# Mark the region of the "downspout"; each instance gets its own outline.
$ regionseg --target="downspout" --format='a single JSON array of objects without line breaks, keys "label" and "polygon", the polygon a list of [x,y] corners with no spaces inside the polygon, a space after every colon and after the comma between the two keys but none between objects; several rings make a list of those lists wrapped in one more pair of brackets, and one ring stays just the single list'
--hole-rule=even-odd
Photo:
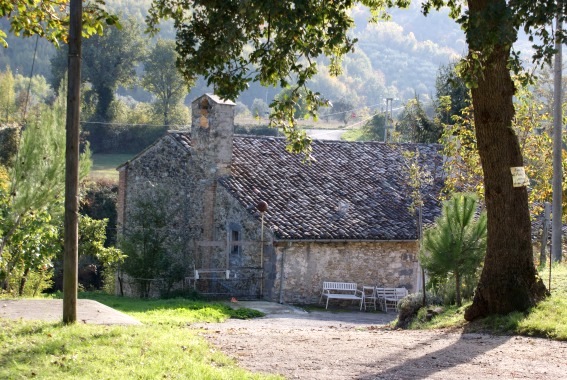
[{"label": "downspout", "polygon": [[261,239],[260,260],[261,275],[260,284],[260,297],[263,298],[264,296],[263,292],[264,284],[264,214],[268,209],[268,203],[265,201],[260,201],[257,205],[257,209],[261,215],[261,234],[260,241]]},{"label": "downspout", "polygon": [[279,303],[281,304],[285,303],[283,301],[284,281],[284,273],[285,273],[284,269],[285,260],[285,256],[287,249],[291,247],[292,243],[288,242],[284,248],[282,250],[281,268],[280,279],[280,286]]}]

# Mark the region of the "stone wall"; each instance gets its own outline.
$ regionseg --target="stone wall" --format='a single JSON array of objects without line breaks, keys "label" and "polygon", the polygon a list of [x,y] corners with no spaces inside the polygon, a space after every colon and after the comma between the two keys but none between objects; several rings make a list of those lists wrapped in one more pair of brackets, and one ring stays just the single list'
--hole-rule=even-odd
[{"label": "stone wall", "polygon": [[[271,291],[270,300],[296,304],[313,304],[319,301],[323,281],[352,282],[362,285],[376,285],[386,287],[405,287],[411,292],[415,291],[417,284],[417,252],[418,248],[417,242],[410,241],[406,242],[296,242],[278,245],[275,251],[275,278]],[[280,291],[282,284],[282,261],[283,263],[283,287],[282,298],[280,301]]]},{"label": "stone wall", "polygon": [[[197,289],[207,293],[231,291],[238,295],[259,296],[275,301],[281,301],[289,303],[310,304],[318,302],[323,281],[336,281],[355,282],[361,285],[403,286],[412,292],[417,286],[417,242],[280,242],[274,245],[269,226],[265,227],[263,240],[261,234],[260,214],[253,205],[241,205],[223,186],[214,183],[216,176],[208,175],[185,147],[180,147],[172,137],[166,136],[121,170],[120,185],[121,201],[124,205],[124,210],[120,211],[121,219],[127,221],[138,198],[158,198],[158,193],[167,194],[162,206],[168,211],[170,223],[166,232],[170,243],[168,253],[183,262],[186,276],[193,276],[193,269],[229,269],[231,274],[229,279],[214,280],[223,288],[213,288],[212,283],[201,280]],[[231,253],[229,244],[231,227],[240,227],[242,244],[238,254]],[[128,294],[134,294],[135,287],[125,286]],[[282,282],[282,259],[284,272],[283,281],[283,292],[279,293]],[[201,241],[213,242],[207,246],[198,246]],[[135,228],[130,219],[126,227]],[[260,260],[263,255],[263,266]]]},{"label": "stone wall", "polygon": [[186,148],[182,147],[170,136],[165,136],[145,151],[139,156],[120,169],[118,223],[122,236],[126,236],[139,227],[134,218],[140,200],[153,200],[156,206],[166,213],[168,221],[168,226],[157,231],[164,236],[167,253],[178,262],[184,263],[188,275],[192,269],[194,262],[191,241],[201,234],[203,207],[202,198],[197,195],[203,192],[203,174],[199,167]]}]

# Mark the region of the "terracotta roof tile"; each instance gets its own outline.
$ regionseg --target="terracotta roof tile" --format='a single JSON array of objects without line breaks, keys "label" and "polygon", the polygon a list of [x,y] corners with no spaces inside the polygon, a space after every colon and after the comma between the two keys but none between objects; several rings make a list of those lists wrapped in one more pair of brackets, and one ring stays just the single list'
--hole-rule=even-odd
[{"label": "terracotta roof tile", "polygon": [[[252,214],[259,216],[256,206],[262,200],[268,203],[269,209],[265,214],[265,225],[272,229],[277,239],[402,240],[412,240],[417,238],[416,218],[409,212],[411,200],[402,151],[419,149],[422,166],[426,168],[436,180],[424,189],[425,201],[423,220],[425,225],[431,224],[440,211],[438,195],[442,185],[442,159],[439,145],[411,144],[392,145],[378,142],[360,143],[316,140],[312,142],[313,156],[316,161],[308,164],[302,162],[303,157],[285,152],[285,139],[242,136],[234,136],[232,174],[219,182]],[[185,146],[190,146],[189,134],[173,132],[175,138]]]}]

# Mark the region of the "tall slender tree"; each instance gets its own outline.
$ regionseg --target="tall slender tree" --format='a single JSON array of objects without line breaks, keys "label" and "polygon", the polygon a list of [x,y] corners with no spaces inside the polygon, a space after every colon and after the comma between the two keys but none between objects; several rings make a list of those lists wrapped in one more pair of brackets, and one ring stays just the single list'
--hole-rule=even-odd
[{"label": "tall slender tree", "polygon": [[144,74],[142,80],[142,86],[156,97],[154,107],[157,113],[163,116],[163,125],[180,122],[178,120],[173,119],[176,109],[183,106],[182,102],[188,92],[188,87],[180,73],[175,66],[177,58],[177,54],[174,41],[158,40],[155,46],[150,52],[144,61]]}]

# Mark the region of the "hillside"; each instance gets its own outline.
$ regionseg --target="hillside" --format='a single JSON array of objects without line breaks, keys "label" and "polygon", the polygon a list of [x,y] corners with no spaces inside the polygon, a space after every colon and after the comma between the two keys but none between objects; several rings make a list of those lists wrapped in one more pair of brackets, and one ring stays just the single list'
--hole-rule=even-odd
[{"label": "hillside", "polygon": [[[386,97],[397,98],[401,102],[417,94],[423,98],[432,97],[435,93],[434,84],[437,71],[440,65],[445,65],[456,59],[465,51],[466,47],[463,34],[456,23],[448,17],[447,11],[433,12],[428,17],[422,16],[418,0],[408,9],[391,11],[393,21],[368,24],[369,11],[362,7],[357,7],[352,11],[356,26],[351,33],[359,40],[353,53],[346,57],[344,64],[345,70],[342,76],[338,78],[329,77],[324,58],[320,58],[321,68],[320,73],[311,83],[312,87],[331,100],[335,100],[347,97],[362,105],[369,105],[379,103]],[[24,39],[10,36],[8,40],[10,47],[6,49],[0,49],[0,71],[9,65],[13,71],[29,76],[35,45],[35,39]],[[142,23],[152,0],[106,0],[109,9],[124,16],[131,17]],[[49,77],[51,69],[49,61],[54,52],[54,48],[44,41],[39,40],[34,73]],[[267,89],[253,83],[239,100],[250,106],[255,98],[259,98],[269,103],[280,90],[275,88]],[[193,97],[205,91],[210,91],[203,81],[199,81],[193,88],[189,97]],[[174,38],[174,31],[171,24],[165,24],[159,37],[170,39]],[[0,29],[8,32],[8,24],[6,20],[0,20]],[[128,92],[124,93],[138,98],[141,91]]]}]

